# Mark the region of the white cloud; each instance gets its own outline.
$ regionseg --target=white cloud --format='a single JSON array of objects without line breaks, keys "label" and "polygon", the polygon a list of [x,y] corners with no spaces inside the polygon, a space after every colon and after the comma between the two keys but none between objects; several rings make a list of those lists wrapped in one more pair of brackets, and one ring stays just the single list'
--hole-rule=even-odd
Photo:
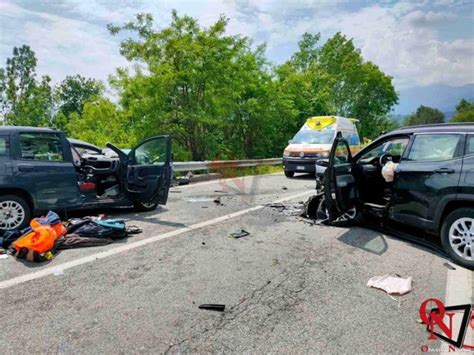
[{"label": "white cloud", "polygon": [[[11,48],[25,43],[30,45],[37,54],[40,74],[51,74],[56,81],[62,80],[65,75],[78,73],[103,80],[113,73],[115,67],[127,65],[126,61],[119,55],[119,41],[109,35],[105,27],[107,23],[123,23],[132,19],[137,12],[152,12],[157,27],[164,27],[170,22],[170,10],[175,7],[180,14],[188,14],[199,19],[202,26],[208,26],[217,20],[221,13],[230,18],[228,33],[251,36],[258,45],[265,40],[268,44],[268,53],[272,61],[282,61],[290,57],[303,33],[307,31],[312,33],[321,32],[324,40],[339,31],[352,38],[366,59],[371,60],[387,73],[393,76],[397,88],[438,83],[457,85],[474,82],[474,29],[471,22],[470,26],[459,27],[459,18],[466,17],[472,21],[474,6],[471,0],[455,0],[382,2],[367,7],[361,2],[306,0],[299,1],[285,0],[216,0],[201,1],[193,0],[174,1],[170,0],[156,1],[133,0],[109,1],[104,0],[72,1],[61,3],[25,3],[0,0],[0,66],[11,53]],[[455,28],[450,24],[458,24],[457,34],[451,39],[442,38],[445,27]]]}]

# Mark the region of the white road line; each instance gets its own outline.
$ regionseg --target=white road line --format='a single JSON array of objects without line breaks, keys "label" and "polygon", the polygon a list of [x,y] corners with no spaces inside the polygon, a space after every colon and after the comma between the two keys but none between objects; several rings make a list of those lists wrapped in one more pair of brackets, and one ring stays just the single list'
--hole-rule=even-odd
[{"label": "white road line", "polygon": [[[0,289],[3,289],[37,279],[78,266],[121,253],[155,242],[173,237],[191,231],[215,224],[252,212],[262,209],[265,205],[259,205],[242,210],[209,220],[158,235],[110,249],[57,265],[6,280],[0,282]],[[272,203],[283,202],[315,192],[310,190],[301,193],[273,201]]]},{"label": "white road line", "polygon": [[[473,272],[458,265],[455,265],[456,270],[447,270],[447,276],[445,302],[444,301],[445,306],[453,306],[467,304],[474,304],[473,295]],[[471,331],[466,334],[465,343],[468,344],[473,344],[474,342],[473,332]],[[442,354],[449,354],[449,349],[448,344],[442,341],[441,346]]]}]

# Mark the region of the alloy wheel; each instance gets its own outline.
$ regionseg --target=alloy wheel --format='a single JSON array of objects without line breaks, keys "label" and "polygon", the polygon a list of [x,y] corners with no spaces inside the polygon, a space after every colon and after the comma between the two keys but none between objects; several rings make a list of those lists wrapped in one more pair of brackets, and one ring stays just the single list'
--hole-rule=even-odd
[{"label": "alloy wheel", "polygon": [[22,205],[16,201],[10,200],[0,202],[0,229],[7,230],[12,230],[17,228],[23,224],[26,215],[26,212]]},{"label": "alloy wheel", "polygon": [[474,218],[464,217],[460,218],[453,222],[449,230],[449,242],[451,247],[457,255],[466,260],[472,261],[474,258],[473,252],[474,248]]}]

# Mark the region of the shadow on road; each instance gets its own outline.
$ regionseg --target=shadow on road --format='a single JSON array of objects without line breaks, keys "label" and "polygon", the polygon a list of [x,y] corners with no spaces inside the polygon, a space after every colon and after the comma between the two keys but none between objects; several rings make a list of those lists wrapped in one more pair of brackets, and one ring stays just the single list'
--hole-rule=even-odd
[{"label": "shadow on road", "polygon": [[304,173],[302,174],[298,174],[291,178],[287,178],[287,180],[291,181],[292,180],[315,180],[315,175],[313,174],[308,173]]},{"label": "shadow on road", "polygon": [[424,231],[396,224],[391,226],[383,228],[375,226],[367,226],[367,228],[357,227],[352,227],[336,239],[346,244],[374,254],[381,255],[385,253],[388,249],[387,239],[395,239],[403,241],[412,247],[431,253],[443,258],[448,258],[440,244],[439,238],[424,232]]},{"label": "shadow on road", "polygon": [[388,244],[383,234],[370,230],[358,228],[351,228],[336,239],[346,244],[380,256],[385,253],[388,249]]}]

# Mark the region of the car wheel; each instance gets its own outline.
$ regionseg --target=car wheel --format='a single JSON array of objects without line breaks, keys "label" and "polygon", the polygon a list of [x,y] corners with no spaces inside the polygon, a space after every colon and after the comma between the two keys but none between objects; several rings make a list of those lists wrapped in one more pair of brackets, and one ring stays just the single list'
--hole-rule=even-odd
[{"label": "car wheel", "polygon": [[333,226],[342,227],[353,225],[359,221],[359,214],[356,205],[344,213],[335,220],[329,222],[329,212],[326,203],[325,198],[322,198],[319,204],[317,212],[317,219]]},{"label": "car wheel", "polygon": [[293,177],[295,173],[292,171],[287,171],[285,170],[284,172],[285,176],[289,178]]},{"label": "car wheel", "polygon": [[444,249],[454,261],[463,266],[470,269],[474,269],[474,208],[460,208],[450,213],[444,220],[441,231],[441,241]]},{"label": "car wheel", "polygon": [[29,223],[32,213],[31,209],[27,202],[22,198],[18,196],[14,195],[4,195],[0,197],[0,230],[8,230],[21,229],[27,226]]},{"label": "car wheel", "polygon": [[152,211],[156,209],[158,205],[158,203],[152,202],[135,202],[134,205],[136,210],[144,212],[151,211]]}]

